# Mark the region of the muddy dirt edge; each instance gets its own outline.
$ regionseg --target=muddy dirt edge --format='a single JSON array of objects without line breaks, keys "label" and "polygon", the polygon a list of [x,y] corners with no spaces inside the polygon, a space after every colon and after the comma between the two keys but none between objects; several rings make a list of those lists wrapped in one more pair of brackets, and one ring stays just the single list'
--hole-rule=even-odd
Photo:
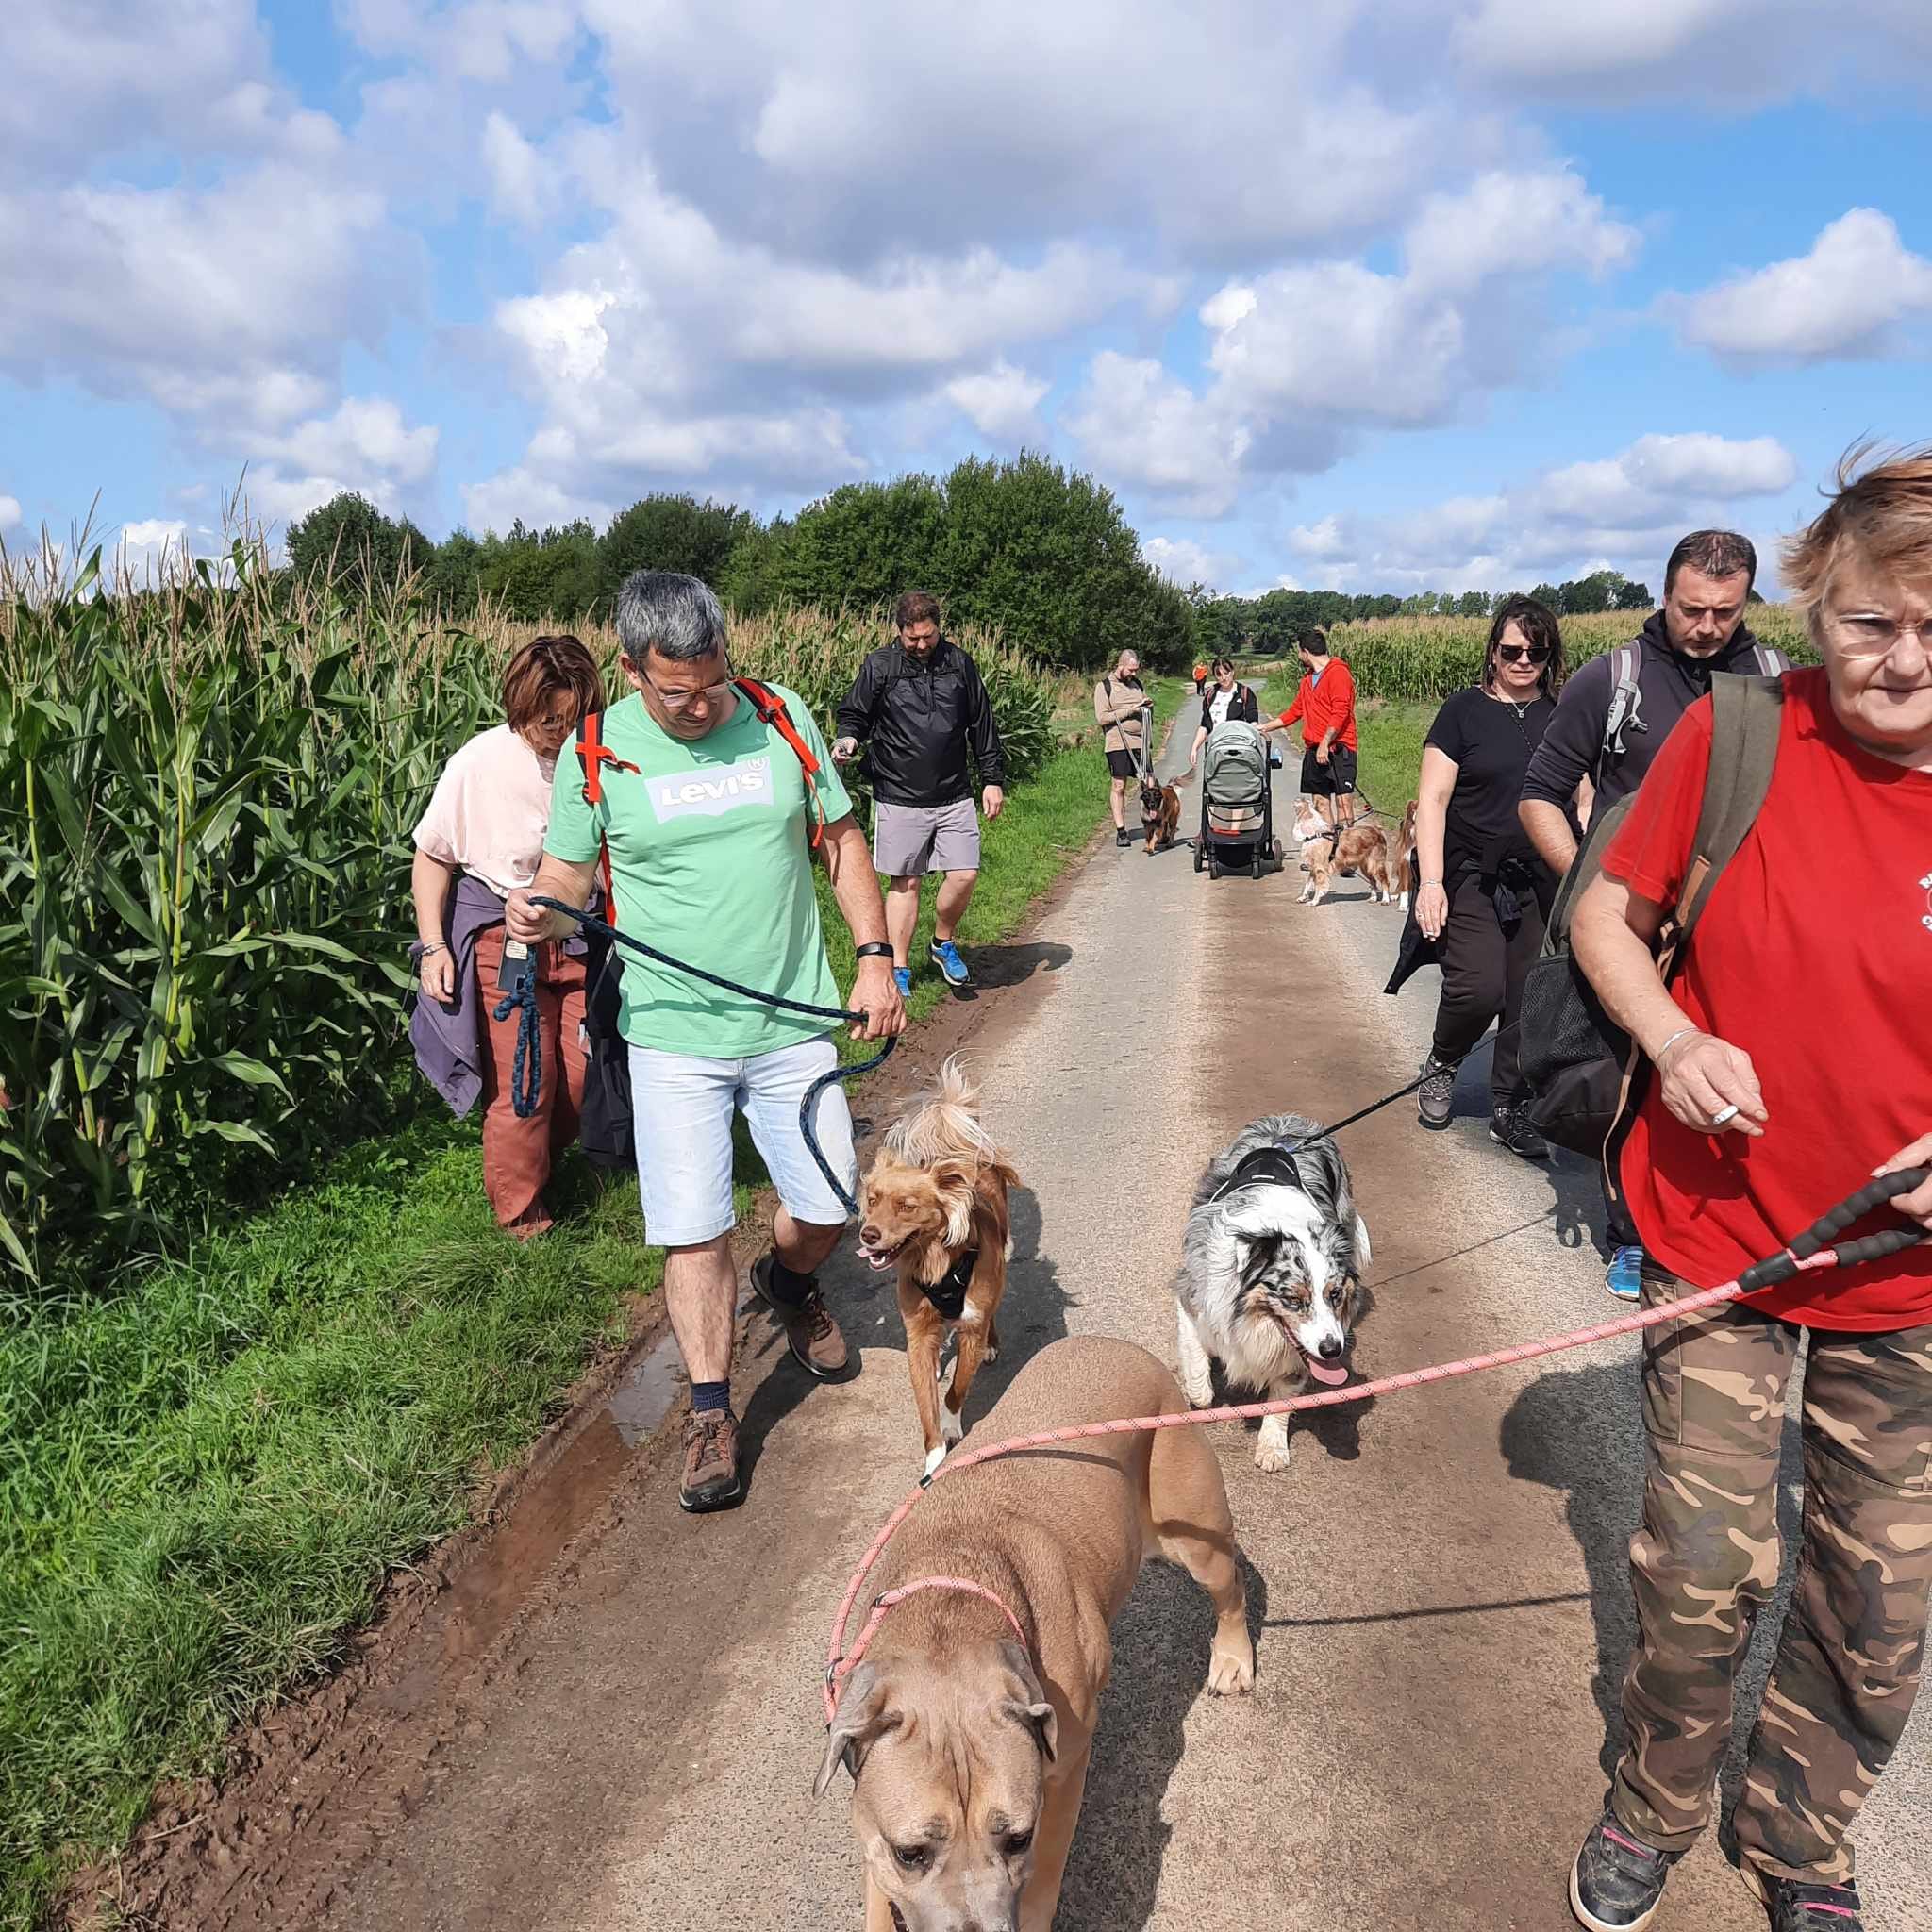
[{"label": "muddy dirt edge", "polygon": [[[158,1784],[145,1818],[124,1849],[75,1873],[44,1923],[75,1932],[153,1921],[123,1911],[127,1903],[171,1890],[169,1866],[200,1842],[189,1826],[217,1808],[249,1810],[244,1789],[256,1781],[282,1782],[275,1760],[291,1753],[309,1761],[325,1737],[353,1719],[364,1691],[384,1680],[386,1660],[413,1642],[435,1607],[515,1524],[519,1508],[587,1430],[600,1422],[612,1395],[669,1330],[661,1297],[641,1293],[631,1297],[626,1334],[560,1394],[562,1409],[518,1456],[476,1483],[467,1522],[384,1579],[369,1618],[342,1632],[334,1667],[293,1681],[236,1727],[224,1747],[225,1771],[217,1777]],[[1011,988],[981,990],[973,1000],[948,1002],[881,1070],[854,1088],[869,1116],[879,1119],[930,1080],[942,1060],[986,1028],[1033,979]],[[1050,919],[1107,841],[1112,824],[1104,814],[1085,844],[1075,849],[1001,945],[1024,944]],[[570,1540],[593,1539],[617,1494],[655,1462],[682,1423],[688,1399],[682,1392],[657,1426],[636,1442],[626,1470]],[[759,1191],[732,1241],[741,1275],[763,1249],[777,1202],[768,1189]],[[741,1309],[733,1362],[741,1362],[754,1317]],[[553,1571],[567,1559],[568,1544],[552,1558]],[[1163,754],[1185,708],[1170,723]]]}]

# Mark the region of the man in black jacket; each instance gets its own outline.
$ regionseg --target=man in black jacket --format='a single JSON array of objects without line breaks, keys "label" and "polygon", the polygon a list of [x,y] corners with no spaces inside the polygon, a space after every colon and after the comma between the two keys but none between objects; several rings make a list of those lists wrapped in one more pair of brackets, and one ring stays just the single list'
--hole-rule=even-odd
[{"label": "man in black jacket", "polygon": [[939,602],[926,591],[908,591],[894,603],[895,641],[869,654],[838,714],[833,757],[844,763],[864,741],[875,807],[874,864],[891,881],[886,899],[887,922],[901,993],[910,989],[910,947],[918,920],[922,876],[930,872],[942,873],[929,957],[953,987],[967,985],[971,975],[953,938],[974,892],[980,859],[980,829],[973,800],[967,753],[977,767],[984,816],[997,817],[1004,802],[1004,755],[988,694],[972,658],[941,635]]},{"label": "man in black jacket", "polygon": [[[1657,753],[1685,710],[1709,691],[1713,672],[1774,674],[1789,667],[1782,654],[1758,642],[1743,621],[1757,565],[1755,547],[1743,536],[1728,531],[1699,530],[1679,541],[1666,563],[1663,604],[1633,641],[1589,660],[1567,682],[1525,776],[1518,816],[1539,853],[1559,877],[1567,874],[1579,847],[1569,812],[1580,785],[1588,784],[1591,813],[1606,811],[1637,790]],[[1622,1299],[1639,1298],[1641,1252],[1633,1227],[1607,1202],[1612,1257],[1607,1286]]]}]

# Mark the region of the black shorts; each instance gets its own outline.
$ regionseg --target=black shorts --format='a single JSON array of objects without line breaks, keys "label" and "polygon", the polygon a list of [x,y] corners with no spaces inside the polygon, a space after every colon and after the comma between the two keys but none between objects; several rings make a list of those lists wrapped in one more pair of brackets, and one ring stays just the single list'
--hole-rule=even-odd
[{"label": "black shorts", "polygon": [[1305,752],[1300,787],[1303,793],[1309,796],[1349,794],[1355,792],[1357,756],[1355,751],[1336,745],[1331,747],[1329,758],[1325,765],[1319,760],[1313,748]]},{"label": "black shorts", "polygon": [[1131,779],[1137,774],[1138,769],[1135,754],[1129,751],[1108,749],[1105,754],[1109,773],[1115,779]]}]

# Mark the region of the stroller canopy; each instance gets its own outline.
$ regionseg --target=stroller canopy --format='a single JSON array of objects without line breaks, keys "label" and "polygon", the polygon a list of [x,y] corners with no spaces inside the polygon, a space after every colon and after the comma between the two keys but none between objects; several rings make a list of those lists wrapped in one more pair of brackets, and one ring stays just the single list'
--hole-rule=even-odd
[{"label": "stroller canopy", "polygon": [[1256,725],[1231,718],[1214,728],[1206,744],[1203,764],[1204,794],[1209,804],[1222,807],[1251,806],[1263,796],[1269,784],[1266,741]]}]

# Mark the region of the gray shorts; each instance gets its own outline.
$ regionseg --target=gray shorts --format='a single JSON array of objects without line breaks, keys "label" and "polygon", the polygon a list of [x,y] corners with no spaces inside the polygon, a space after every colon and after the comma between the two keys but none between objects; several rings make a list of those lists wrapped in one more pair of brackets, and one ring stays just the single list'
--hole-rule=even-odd
[{"label": "gray shorts", "polygon": [[894,877],[920,875],[931,872],[976,871],[980,865],[981,842],[979,820],[974,802],[970,798],[944,806],[928,807],[875,802],[874,862],[877,872]]}]

